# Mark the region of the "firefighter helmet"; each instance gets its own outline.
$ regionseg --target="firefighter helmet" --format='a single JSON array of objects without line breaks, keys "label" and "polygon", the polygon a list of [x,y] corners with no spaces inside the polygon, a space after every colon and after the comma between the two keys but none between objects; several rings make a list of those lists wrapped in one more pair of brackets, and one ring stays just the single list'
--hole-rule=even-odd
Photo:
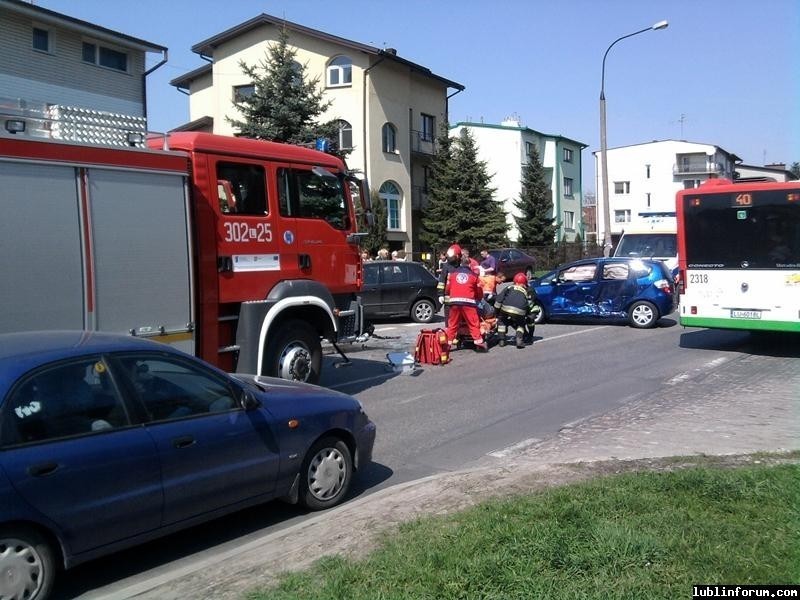
[{"label": "firefighter helmet", "polygon": [[448,248],[447,253],[447,259],[457,258],[460,260],[462,253],[461,247],[457,244],[453,244]]},{"label": "firefighter helmet", "polygon": [[462,256],[462,252],[461,247],[457,244],[452,244],[448,249],[446,254],[448,263],[456,266],[461,263]]},{"label": "firefighter helmet", "polygon": [[528,280],[525,274],[523,273],[518,273],[514,276],[513,281],[513,283],[517,285],[527,286],[528,282]]}]

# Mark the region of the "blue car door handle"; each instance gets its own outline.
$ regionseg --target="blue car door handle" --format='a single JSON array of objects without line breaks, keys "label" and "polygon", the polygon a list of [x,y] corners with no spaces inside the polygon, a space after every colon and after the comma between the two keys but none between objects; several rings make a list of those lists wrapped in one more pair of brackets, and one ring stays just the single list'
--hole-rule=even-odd
[{"label": "blue car door handle", "polygon": [[591,286],[583,286],[579,289],[581,289],[581,291],[587,291],[592,288],[589,287]]},{"label": "blue car door handle", "polygon": [[192,446],[197,442],[193,436],[186,435],[188,436],[183,436],[173,439],[173,445],[176,449],[180,449],[187,448]]},{"label": "blue car door handle", "polygon": [[36,477],[41,477],[49,475],[53,473],[58,469],[60,465],[54,462],[48,462],[29,466],[28,471],[29,475]]}]

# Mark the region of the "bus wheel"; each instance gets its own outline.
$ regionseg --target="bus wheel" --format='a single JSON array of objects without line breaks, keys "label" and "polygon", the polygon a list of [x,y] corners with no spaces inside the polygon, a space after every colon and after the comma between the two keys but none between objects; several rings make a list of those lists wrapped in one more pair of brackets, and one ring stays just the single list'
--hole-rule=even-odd
[{"label": "bus wheel", "polygon": [[320,338],[316,331],[305,321],[297,320],[289,320],[281,325],[270,337],[266,347],[264,366],[262,370],[266,375],[315,384],[319,381],[321,368],[322,352]]},{"label": "bus wheel", "polygon": [[649,302],[645,301],[638,301],[631,306],[628,313],[630,325],[635,328],[650,328],[654,327],[658,319],[658,312],[655,306]]}]

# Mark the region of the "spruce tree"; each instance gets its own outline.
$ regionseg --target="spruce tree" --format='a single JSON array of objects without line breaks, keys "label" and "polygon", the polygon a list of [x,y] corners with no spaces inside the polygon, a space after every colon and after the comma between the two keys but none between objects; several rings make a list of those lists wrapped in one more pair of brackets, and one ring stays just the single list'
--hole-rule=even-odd
[{"label": "spruce tree", "polygon": [[523,247],[548,246],[553,244],[557,229],[553,216],[553,208],[550,190],[544,178],[543,170],[536,147],[534,146],[529,156],[529,162],[523,167],[520,198],[514,203],[520,215],[514,217],[519,233],[518,244]]},{"label": "spruce tree", "polygon": [[495,189],[490,187],[491,179],[485,162],[478,160],[476,143],[468,130],[464,129],[456,139],[450,139],[446,123],[440,135],[436,157],[433,165],[429,190],[429,206],[422,221],[424,229],[421,238],[435,248],[442,248],[454,242],[470,248],[476,254],[479,248],[505,246],[508,227],[502,205],[494,199]]},{"label": "spruce tree", "polygon": [[373,225],[366,230],[370,234],[362,240],[361,246],[362,250],[367,250],[371,256],[375,256],[380,248],[386,243],[386,234],[388,222],[387,208],[384,200],[380,198],[377,192],[372,192],[371,197],[371,202],[373,217]]},{"label": "spruce tree", "polygon": [[[239,130],[241,136],[307,146],[313,146],[317,138],[325,138],[334,142],[338,139],[338,124],[336,120],[320,123],[318,119],[329,107],[332,102],[323,100],[323,92],[319,87],[319,77],[306,80],[306,67],[296,61],[296,51],[288,46],[288,34],[285,28],[280,28],[277,42],[269,46],[263,59],[256,65],[249,65],[243,61],[238,62],[240,67],[253,83],[254,90],[252,95],[235,100],[234,105],[242,115],[241,119],[226,117],[227,121]],[[338,148],[335,153],[342,155],[346,153]]]}]

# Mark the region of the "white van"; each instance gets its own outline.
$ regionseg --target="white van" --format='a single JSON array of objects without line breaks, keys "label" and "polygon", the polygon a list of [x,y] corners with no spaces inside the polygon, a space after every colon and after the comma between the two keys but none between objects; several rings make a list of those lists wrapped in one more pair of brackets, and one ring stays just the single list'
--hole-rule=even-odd
[{"label": "white van", "polygon": [[639,227],[625,230],[618,243],[614,253],[614,257],[636,257],[656,259],[664,262],[672,273],[676,276],[678,265],[677,238],[677,225],[675,219],[667,217],[653,221],[649,224]]}]

